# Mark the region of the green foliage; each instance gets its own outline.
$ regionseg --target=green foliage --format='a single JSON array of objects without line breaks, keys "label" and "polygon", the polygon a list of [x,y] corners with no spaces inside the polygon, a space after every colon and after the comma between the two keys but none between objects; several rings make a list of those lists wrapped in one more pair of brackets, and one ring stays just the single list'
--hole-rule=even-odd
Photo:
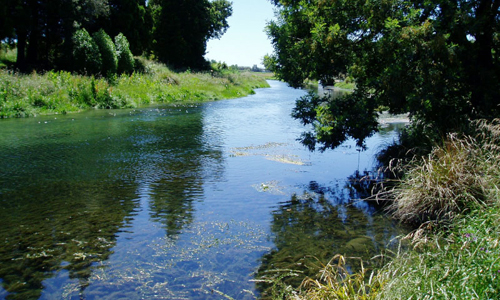
[{"label": "green foliage", "polygon": [[[373,134],[373,128],[378,125],[377,116],[373,108],[374,102],[358,101],[367,95],[358,91],[340,98],[335,101],[331,101],[329,96],[322,97],[312,93],[305,96],[296,101],[296,106],[292,113],[293,117],[301,120],[304,125],[312,124],[313,131],[301,134],[302,143],[308,147],[311,151],[316,149],[318,143],[321,145],[319,149],[323,151],[329,148],[335,148],[344,142],[350,137],[356,138],[357,146],[362,147],[365,139]],[[356,118],[348,117],[350,116],[356,116]]]},{"label": "green foliage", "polygon": [[10,67],[14,65],[16,61],[17,52],[17,48],[14,48],[7,44],[0,43],[0,68],[5,67]]},{"label": "green foliage", "polygon": [[208,12],[209,11],[208,15],[210,26],[208,34],[208,39],[220,39],[229,27],[227,20],[232,14],[232,3],[226,0],[213,0],[209,2]]},{"label": "green foliage", "polygon": [[40,114],[63,113],[75,112],[91,108],[122,108],[133,107],[153,103],[176,102],[197,102],[240,97],[251,94],[255,88],[268,87],[264,77],[258,76],[247,72],[226,74],[215,77],[208,73],[177,73],[170,70],[164,65],[142,59],[138,59],[144,67],[145,72],[128,75],[115,76],[112,85],[108,79],[77,75],[62,71],[58,72],[50,71],[42,75],[35,73],[25,75],[6,70],[0,70],[0,118],[21,117],[28,117]]},{"label": "green foliage", "polygon": [[117,73],[118,58],[115,45],[112,40],[109,36],[104,30],[100,29],[98,32],[94,33],[93,38],[95,42],[99,49],[102,59],[101,74],[104,76],[111,76]]},{"label": "green foliage", "polygon": [[177,68],[193,68],[198,69],[208,67],[204,57],[206,50],[206,42],[212,38],[219,38],[228,28],[227,18],[232,15],[232,10],[230,2],[226,0],[219,0],[211,2],[207,0],[189,0],[185,1],[165,0],[158,0],[156,1],[151,1],[152,13],[154,22],[153,41],[153,52],[158,59],[162,62]]},{"label": "green foliage", "polygon": [[[109,10],[108,1],[88,0],[71,1],[61,0],[22,1],[17,0],[2,1],[2,6],[0,10],[0,40],[16,41],[18,50],[16,62],[16,66],[25,72],[32,69],[50,68],[54,67],[72,69],[71,61],[73,48],[70,42],[76,30],[83,28],[91,28],[96,17],[107,14]],[[1,16],[5,12],[5,18]]]},{"label": "green foliage", "polygon": [[74,46],[73,47],[73,56],[74,70],[78,72],[83,74],[87,73],[92,74],[98,74],[101,70],[102,64],[102,60],[100,52],[98,47],[96,43],[85,29],[80,29],[74,33],[72,41]]},{"label": "green foliage", "polygon": [[134,68],[135,61],[133,56],[129,48],[129,43],[126,37],[121,33],[115,37],[115,43],[118,61],[118,65],[117,70],[119,74],[124,73],[129,74],[133,72]]},{"label": "green foliage", "polygon": [[363,267],[363,263],[361,260],[361,268],[358,272],[350,273],[347,261],[357,259],[347,258],[341,255],[337,255],[332,258],[330,262],[322,267],[319,278],[307,278],[302,284],[303,292],[296,299],[319,299],[354,300],[364,300],[377,299],[377,295],[383,285],[383,281],[373,273]]},{"label": "green foliage", "polygon": [[[382,106],[388,107],[391,113],[409,113],[412,120],[423,123],[432,136],[443,137],[449,132],[460,130],[469,119],[486,118],[490,119],[499,115],[500,83],[500,45],[497,41],[497,32],[500,24],[499,11],[500,2],[482,1],[408,1],[400,0],[378,1],[353,1],[349,0],[331,1],[295,1],[275,0],[278,10],[278,20],[269,23],[267,30],[275,49],[275,54],[265,59],[266,67],[275,72],[278,77],[294,86],[300,86],[307,79],[319,80],[324,83],[331,83],[338,78],[351,77],[356,84],[354,96],[348,96],[351,102],[368,110],[360,116],[357,109],[342,111],[335,110],[346,100],[332,99],[316,102],[319,110],[330,109],[330,113],[316,114],[323,119],[316,119],[315,134],[306,136],[305,142],[311,144],[311,138],[319,143],[328,142],[323,146],[334,147],[344,138],[337,135],[347,134],[362,143],[362,135],[353,136],[350,132],[360,132],[353,127],[370,126],[362,130],[366,136],[377,129],[375,109]],[[371,119],[365,122],[348,122],[344,120],[362,117]]]},{"label": "green foliage", "polygon": [[111,36],[116,36],[121,33],[127,37],[130,44],[129,49],[136,55],[141,55],[149,50],[151,43],[152,19],[150,10],[146,4],[146,0],[106,0],[110,7],[109,15],[103,16],[97,19],[96,24],[93,28],[102,28]]}]

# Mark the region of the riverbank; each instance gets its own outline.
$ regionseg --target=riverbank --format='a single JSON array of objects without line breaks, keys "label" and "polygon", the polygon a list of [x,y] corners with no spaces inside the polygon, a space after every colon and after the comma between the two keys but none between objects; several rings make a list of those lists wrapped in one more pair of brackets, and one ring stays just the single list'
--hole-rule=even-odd
[{"label": "riverbank", "polygon": [[183,72],[174,72],[164,65],[150,61],[144,61],[144,71],[109,79],[78,75],[63,71],[50,71],[43,73],[20,74],[9,70],[0,69],[0,118],[25,117],[48,114],[62,114],[76,112],[93,108],[97,109],[108,108],[132,108],[155,103],[181,103],[200,102],[243,97],[253,93],[255,88],[270,87],[266,81],[266,74],[261,73],[233,71],[194,73],[189,71]]},{"label": "riverbank", "polygon": [[409,250],[400,250],[383,254],[388,262],[377,269],[362,269],[354,273],[348,271],[353,262],[359,264],[359,258],[348,258],[349,253],[337,256],[314,278],[306,278],[298,290],[289,289],[282,292],[294,299],[500,299],[500,169],[500,119],[490,123],[478,122],[476,133],[471,136],[460,137],[451,134],[441,147],[435,147],[427,157],[413,160],[405,169],[405,176],[389,191],[390,211],[396,219],[413,224],[417,229],[403,239]]}]

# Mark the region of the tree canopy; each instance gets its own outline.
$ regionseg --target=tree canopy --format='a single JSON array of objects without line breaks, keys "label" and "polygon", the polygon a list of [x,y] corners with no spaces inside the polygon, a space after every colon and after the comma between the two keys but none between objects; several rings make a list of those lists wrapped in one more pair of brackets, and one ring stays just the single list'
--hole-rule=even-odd
[{"label": "tree canopy", "polygon": [[228,27],[227,19],[232,13],[231,3],[226,0],[217,0],[210,2],[207,0],[186,0],[182,1],[174,0],[156,0],[151,2],[153,9],[153,16],[155,26],[153,30],[153,52],[160,61],[170,64],[176,67],[192,67],[197,68],[202,67],[205,63],[204,57],[206,50],[206,44],[209,39],[216,38],[220,38],[224,34]]},{"label": "tree canopy", "polygon": [[201,68],[205,63],[204,56],[206,49],[206,42],[213,38],[219,38],[228,28],[227,18],[232,14],[231,3],[227,0],[184,0],[180,1],[168,0],[45,0],[4,0],[0,8],[0,42],[15,43],[18,50],[17,67],[21,69],[73,69],[72,54],[75,53],[74,36],[78,31],[84,29],[92,36],[101,30],[113,37],[123,34],[127,39],[132,53],[136,55],[153,54],[161,61],[179,67]]},{"label": "tree canopy", "polygon": [[384,107],[392,113],[409,113],[414,124],[423,124],[427,130],[441,135],[447,132],[459,129],[471,119],[499,117],[500,108],[499,13],[500,0],[419,0],[415,1],[393,0],[273,0],[279,11],[279,20],[269,23],[267,30],[275,49],[275,54],[266,57],[264,63],[281,78],[293,86],[300,86],[305,79],[318,80],[325,84],[332,84],[335,80],[349,76],[355,80],[356,87],[353,93],[337,99],[329,99],[311,95],[298,100],[293,114],[305,124],[313,124],[314,130],[303,135],[303,142],[314,150],[319,143],[323,149],[336,147],[350,137],[355,138],[359,146],[377,129],[377,109]]}]

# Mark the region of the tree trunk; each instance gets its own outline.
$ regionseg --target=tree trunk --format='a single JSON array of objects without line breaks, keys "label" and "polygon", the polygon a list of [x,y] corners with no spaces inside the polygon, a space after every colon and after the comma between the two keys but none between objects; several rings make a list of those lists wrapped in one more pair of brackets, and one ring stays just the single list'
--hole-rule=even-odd
[{"label": "tree trunk", "polygon": [[23,71],[26,69],[26,59],[25,54],[26,48],[27,32],[24,30],[18,30],[17,35],[17,54],[16,67]]}]

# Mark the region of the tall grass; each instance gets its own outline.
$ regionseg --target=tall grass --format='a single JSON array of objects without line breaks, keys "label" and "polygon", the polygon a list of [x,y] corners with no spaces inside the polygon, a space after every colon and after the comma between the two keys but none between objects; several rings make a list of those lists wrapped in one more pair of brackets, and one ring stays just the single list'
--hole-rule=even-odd
[{"label": "tall grass", "polygon": [[496,203],[494,206],[472,212],[470,215],[457,218],[446,232],[431,235],[423,239],[419,237],[414,240],[416,248],[399,256],[384,268],[379,275],[385,283],[383,289],[378,293],[377,299],[500,299],[500,207]]},{"label": "tall grass", "polygon": [[330,263],[318,274],[318,278],[306,278],[298,291],[289,288],[285,298],[292,299],[500,299],[500,119],[489,122],[483,121],[474,122],[476,132],[470,136],[449,135],[442,147],[436,147],[427,157],[413,160],[405,169],[406,174],[399,184],[391,190],[394,196],[394,203],[390,206],[393,216],[405,222],[420,224],[419,228],[403,239],[410,241],[413,246],[409,251],[398,251],[393,260],[377,270],[368,271],[362,267],[359,272],[351,273],[345,267],[345,259],[340,256],[335,257],[336,263]]},{"label": "tall grass", "polygon": [[472,136],[464,136],[460,137],[456,134],[449,134],[447,139],[441,147],[435,147],[427,157],[415,159],[404,167],[404,178],[392,191],[393,200],[390,208],[393,212],[394,217],[408,223],[420,224],[429,221],[437,222],[450,220],[459,215],[485,207],[488,203],[496,200],[491,198],[490,192],[497,189],[498,179],[498,168],[500,161],[500,151],[499,147],[500,133],[499,120],[489,123],[482,121],[476,122],[476,134]]},{"label": "tall grass", "polygon": [[58,72],[52,71],[41,74],[35,72],[31,74],[21,74],[8,70],[0,70],[0,118],[35,116],[39,114],[62,113],[75,112],[91,108],[127,108],[156,103],[197,102],[242,97],[253,93],[255,88],[269,87],[265,79],[249,72],[234,72],[220,76],[214,76],[210,73],[174,72],[162,64],[144,60],[140,60],[145,71],[131,74],[112,77],[108,79],[77,75],[62,71]]},{"label": "tall grass", "polygon": [[[376,299],[376,295],[383,285],[383,283],[378,276],[374,276],[375,272],[365,269],[362,260],[358,258],[347,258],[341,255],[336,255],[329,263],[322,268],[318,278],[308,278],[304,280],[301,287],[305,291],[296,297],[296,299],[312,299],[316,300],[327,299],[340,299],[365,300]],[[353,273],[349,272],[346,266],[349,259],[352,260],[359,260],[360,266],[360,271]]]}]

